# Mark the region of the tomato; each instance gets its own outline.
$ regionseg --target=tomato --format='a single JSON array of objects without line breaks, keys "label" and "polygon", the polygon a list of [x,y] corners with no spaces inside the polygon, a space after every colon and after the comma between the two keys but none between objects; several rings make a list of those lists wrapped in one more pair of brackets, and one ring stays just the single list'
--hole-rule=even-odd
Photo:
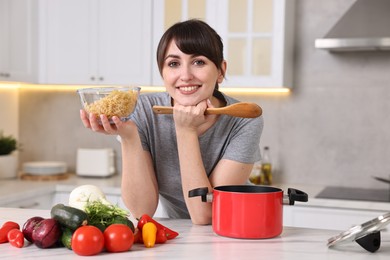
[{"label": "tomato", "polygon": [[134,235],[130,227],[124,224],[111,224],[105,229],[104,234],[105,247],[108,252],[122,252],[130,250],[134,242]]},{"label": "tomato", "polygon": [[72,236],[71,244],[72,246],[72,250],[77,254],[83,256],[89,256],[99,254],[103,250],[104,246],[104,236],[100,229],[94,226],[86,225],[87,226],[82,226],[76,229]]}]

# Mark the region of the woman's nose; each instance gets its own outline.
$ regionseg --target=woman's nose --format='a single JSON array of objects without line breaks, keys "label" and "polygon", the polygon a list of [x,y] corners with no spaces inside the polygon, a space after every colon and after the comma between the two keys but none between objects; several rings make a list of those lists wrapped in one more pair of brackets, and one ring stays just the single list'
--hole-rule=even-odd
[{"label": "woman's nose", "polygon": [[183,81],[188,81],[193,79],[193,74],[191,68],[187,66],[182,66],[181,68],[180,75],[180,79]]}]

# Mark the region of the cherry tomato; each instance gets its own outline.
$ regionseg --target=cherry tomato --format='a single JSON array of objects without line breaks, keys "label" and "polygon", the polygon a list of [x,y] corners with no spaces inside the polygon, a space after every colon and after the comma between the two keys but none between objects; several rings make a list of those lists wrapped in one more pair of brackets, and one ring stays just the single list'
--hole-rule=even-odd
[{"label": "cherry tomato", "polygon": [[89,256],[99,254],[103,250],[104,246],[104,236],[100,229],[94,226],[86,225],[87,226],[82,226],[76,229],[72,236],[71,244],[72,246],[72,250],[77,254],[83,256]]},{"label": "cherry tomato", "polygon": [[108,252],[122,252],[130,250],[134,242],[134,235],[130,227],[126,225],[122,224],[111,224],[105,229],[104,234],[105,247]]}]

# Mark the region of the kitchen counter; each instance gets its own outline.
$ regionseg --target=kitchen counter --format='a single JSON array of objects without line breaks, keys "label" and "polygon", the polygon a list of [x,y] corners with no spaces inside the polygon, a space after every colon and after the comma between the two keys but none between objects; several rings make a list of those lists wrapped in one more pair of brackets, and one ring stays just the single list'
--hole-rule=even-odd
[{"label": "kitchen counter", "polygon": [[68,179],[55,181],[33,181],[16,179],[0,180],[0,205],[6,203],[34,196],[47,195],[53,194],[56,192],[71,192],[76,186],[87,184],[92,184],[101,188],[104,192],[117,195],[121,194],[120,190],[121,180],[120,175],[115,175],[111,177],[103,178],[79,177],[73,174]]},{"label": "kitchen counter", "polygon": [[[55,181],[29,181],[16,179],[6,180],[0,180],[0,205],[3,205],[7,202],[18,200],[25,198],[30,198],[34,196],[54,194],[56,192],[70,192],[77,186],[85,184],[92,184],[100,187],[106,193],[120,196],[121,193],[120,188],[121,175],[115,175],[111,177],[105,178],[77,177],[76,175],[71,175],[71,177],[65,180]],[[331,208],[364,210],[368,210],[386,212],[390,211],[390,203],[386,202],[359,201],[353,200],[326,199],[316,198],[316,195],[323,191],[324,186],[319,185],[299,184],[286,184],[284,183],[272,185],[282,189],[286,192],[288,188],[295,188],[306,192],[309,196],[309,201],[306,203],[301,203],[297,202],[296,205],[300,207],[308,207]]]},{"label": "kitchen counter", "polygon": [[[103,253],[89,258],[107,258],[108,256],[112,259],[134,258],[169,259],[315,259],[364,259],[368,257],[372,259],[388,259],[390,252],[390,233],[383,233],[381,247],[376,253],[371,253],[361,248],[358,244],[353,242],[334,248],[329,249],[326,244],[329,238],[337,235],[339,231],[285,227],[282,234],[278,237],[269,239],[236,239],[219,236],[214,233],[211,225],[203,226],[192,225],[189,220],[158,219],[161,223],[179,232],[178,237],[163,244],[159,244],[152,248],[146,248],[142,245],[136,243],[129,252],[121,253]],[[7,243],[0,245],[0,259],[88,259],[77,255],[73,251],[63,248],[41,249],[27,242],[23,248],[16,248]],[[8,208],[0,208],[0,225],[9,220],[17,222],[21,225],[29,218],[35,216],[50,217],[50,210],[17,209]]]}]

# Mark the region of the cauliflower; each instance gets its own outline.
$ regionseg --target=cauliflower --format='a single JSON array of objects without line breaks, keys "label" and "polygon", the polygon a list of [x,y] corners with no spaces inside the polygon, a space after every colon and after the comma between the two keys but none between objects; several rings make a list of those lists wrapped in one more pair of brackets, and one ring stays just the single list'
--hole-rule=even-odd
[{"label": "cauliflower", "polygon": [[69,206],[74,207],[80,209],[84,211],[87,204],[87,203],[95,201],[101,201],[103,204],[110,205],[112,204],[107,200],[105,195],[102,190],[98,187],[93,185],[82,185],[77,187],[70,193],[69,200]]}]

